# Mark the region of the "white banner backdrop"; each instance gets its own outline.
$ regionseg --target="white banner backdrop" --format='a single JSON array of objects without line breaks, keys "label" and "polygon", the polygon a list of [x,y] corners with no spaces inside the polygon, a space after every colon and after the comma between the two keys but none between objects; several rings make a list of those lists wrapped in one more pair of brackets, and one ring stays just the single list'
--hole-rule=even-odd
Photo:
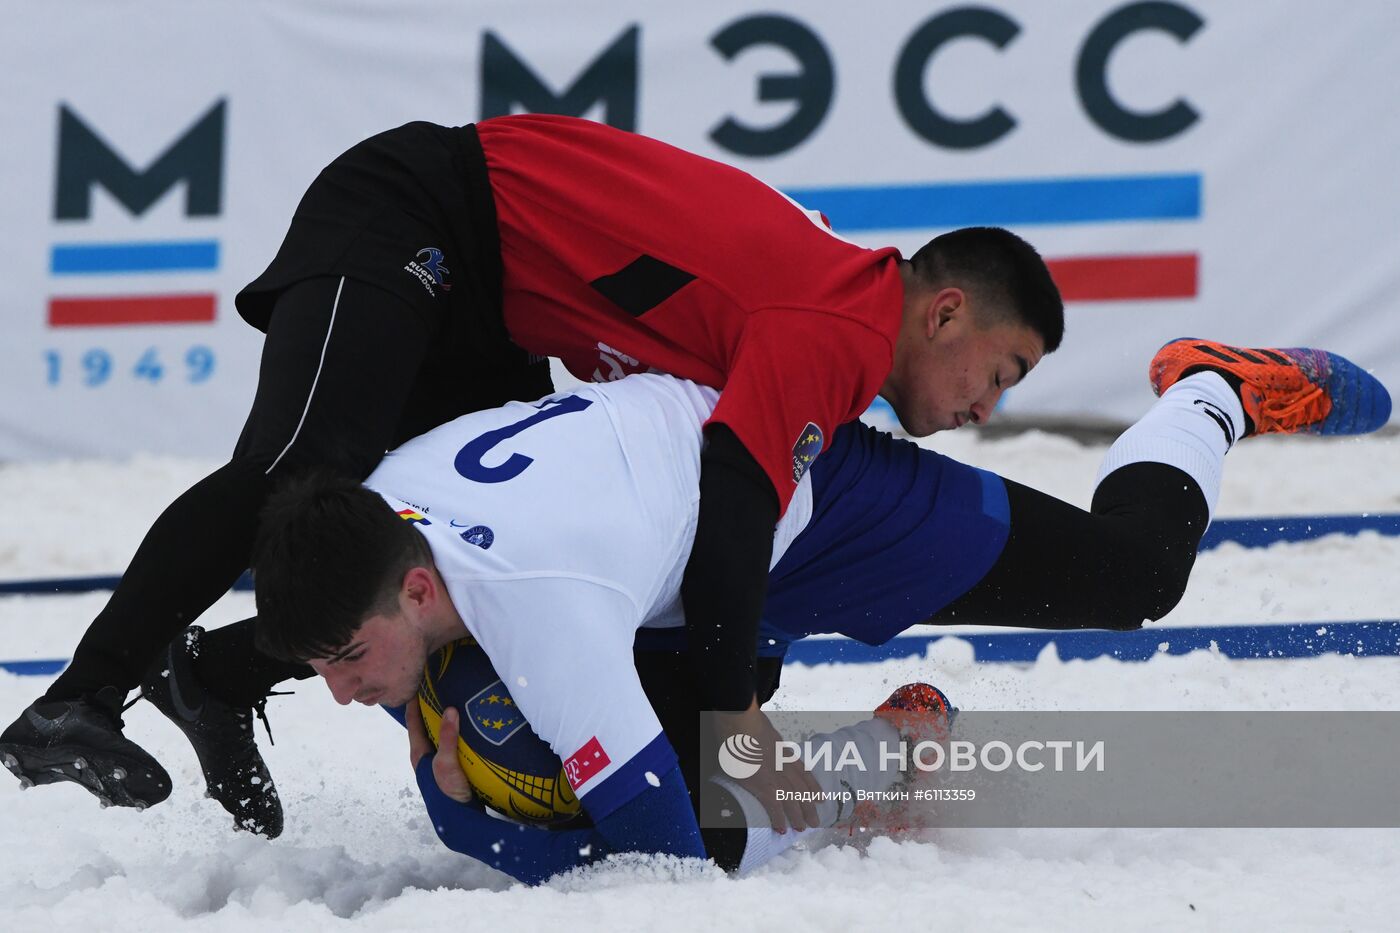
[{"label": "white banner backdrop", "polygon": [[1346,353],[1400,387],[1400,318],[1391,307],[1400,283],[1400,186],[1394,165],[1400,134],[1392,71],[1400,56],[1400,6],[1386,0],[1320,4],[1313,0],[1152,2],[996,0],[975,6],[902,2],[643,3],[375,2],[75,2],[56,11],[39,4],[6,3],[0,112],[0,459],[155,451],[217,457],[231,450],[255,384],[260,336],[237,318],[231,298],[271,258],[303,189],[326,162],[360,138],[415,118],[454,125],[513,110],[555,110],[606,120],[740,166],[828,214],[838,230],[857,241],[912,250],[943,228],[988,222],[1015,228],[1050,258],[1070,302],[1067,340],[1005,404],[1008,415],[1131,420],[1149,403],[1145,364],[1160,342],[1188,334],[1246,344],[1322,344]]}]

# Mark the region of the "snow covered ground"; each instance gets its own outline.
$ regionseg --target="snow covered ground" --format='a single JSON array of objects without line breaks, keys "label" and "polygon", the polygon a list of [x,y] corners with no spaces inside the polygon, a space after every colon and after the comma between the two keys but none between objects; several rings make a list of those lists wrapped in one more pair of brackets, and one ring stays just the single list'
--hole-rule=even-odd
[{"label": "snow covered ground", "polygon": [[[736,881],[692,864],[605,864],[530,890],[439,846],[412,789],[401,730],[376,710],[338,708],[316,681],[271,704],[276,746],[263,745],[287,808],[287,832],[275,843],[232,833],[219,807],[203,799],[196,761],[175,729],[142,703],[128,712],[128,732],[165,761],[178,785],[169,801],[145,813],[100,809],[87,793],[67,786],[20,792],[12,781],[0,778],[0,930],[421,930],[430,928],[535,930],[1174,929],[1393,929],[1400,910],[1400,830],[937,830],[904,842],[877,840],[864,851],[836,840],[785,855],[749,879]],[[976,665],[966,644],[945,639],[920,660],[788,669],[776,704],[789,708],[870,709],[900,682],[929,678],[969,709],[1400,710],[1400,658],[1229,661],[1205,652],[1135,664],[1061,661],[1050,651],[1030,666]],[[208,463],[146,459],[119,464],[0,465],[6,519],[0,526],[0,579],[119,572],[159,508],[209,467]],[[1188,596],[1163,625],[1392,618],[1400,604],[1400,541],[1367,535],[1247,551],[1230,545],[1201,556]],[[1231,455],[1219,515],[1400,511],[1400,438],[1337,442],[1251,440]],[[954,436],[938,439],[940,449],[1083,504],[1102,450],[1039,433],[998,441]],[[0,597],[0,659],[65,657],[104,596]],[[0,674],[0,717],[7,721],[44,688],[47,679]],[[251,596],[231,595],[213,611],[214,625],[251,613]]]}]

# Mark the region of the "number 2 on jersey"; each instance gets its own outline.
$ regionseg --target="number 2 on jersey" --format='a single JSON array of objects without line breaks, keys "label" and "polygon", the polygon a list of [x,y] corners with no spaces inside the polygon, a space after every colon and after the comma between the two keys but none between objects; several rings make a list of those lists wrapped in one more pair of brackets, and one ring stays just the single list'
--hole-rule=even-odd
[{"label": "number 2 on jersey", "polygon": [[469,480],[484,483],[496,483],[505,482],[519,475],[533,462],[533,458],[514,452],[499,466],[487,466],[481,462],[483,457],[500,443],[548,419],[588,408],[593,401],[576,396],[549,400],[543,403],[540,411],[516,423],[484,433],[462,447],[453,462],[458,473]]}]

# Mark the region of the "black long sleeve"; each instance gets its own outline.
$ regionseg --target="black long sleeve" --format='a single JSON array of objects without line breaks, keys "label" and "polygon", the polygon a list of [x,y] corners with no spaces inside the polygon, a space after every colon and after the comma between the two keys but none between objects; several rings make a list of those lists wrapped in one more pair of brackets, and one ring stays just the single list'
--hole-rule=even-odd
[{"label": "black long sleeve", "polygon": [[777,496],[766,473],[729,428],[719,423],[708,427],[701,459],[699,516],[694,545],[682,582],[681,595],[696,674],[701,709],[738,711],[747,709],[753,699],[756,640],[764,604],[775,526],[779,516]]}]

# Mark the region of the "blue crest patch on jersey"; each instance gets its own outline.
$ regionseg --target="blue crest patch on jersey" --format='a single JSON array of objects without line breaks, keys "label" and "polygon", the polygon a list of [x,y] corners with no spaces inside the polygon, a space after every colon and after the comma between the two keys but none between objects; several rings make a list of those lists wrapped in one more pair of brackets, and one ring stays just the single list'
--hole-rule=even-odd
[{"label": "blue crest patch on jersey", "polygon": [[494,745],[502,745],[527,724],[501,680],[497,680],[483,689],[466,703],[465,711],[477,733]]},{"label": "blue crest patch on jersey", "polygon": [[798,484],[822,450],[824,439],[821,429],[814,423],[809,422],[799,436],[792,450],[793,466],[793,482]]},{"label": "blue crest patch on jersey", "polygon": [[490,548],[494,541],[494,533],[491,528],[483,525],[476,525],[460,533],[460,538],[469,544],[479,547],[484,550]]}]

